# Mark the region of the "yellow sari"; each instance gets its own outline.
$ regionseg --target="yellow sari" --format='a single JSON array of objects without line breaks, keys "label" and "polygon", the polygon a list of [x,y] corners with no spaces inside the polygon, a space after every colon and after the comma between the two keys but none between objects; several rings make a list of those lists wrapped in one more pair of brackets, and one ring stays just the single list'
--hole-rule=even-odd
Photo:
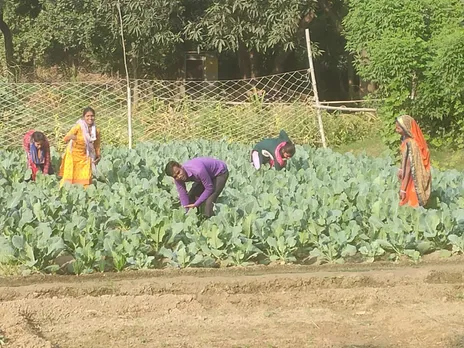
[{"label": "yellow sari", "polygon": [[[66,181],[71,184],[81,184],[85,187],[91,184],[92,176],[92,159],[88,156],[86,142],[81,126],[77,123],[68,133],[65,138],[69,139],[69,136],[76,135],[77,139],[72,141],[72,148],[70,143],[67,145],[65,153],[62,159],[59,174],[62,178],[59,186],[62,187]],[[96,156],[100,158],[100,132],[97,128],[96,133],[96,139],[93,144]]]}]

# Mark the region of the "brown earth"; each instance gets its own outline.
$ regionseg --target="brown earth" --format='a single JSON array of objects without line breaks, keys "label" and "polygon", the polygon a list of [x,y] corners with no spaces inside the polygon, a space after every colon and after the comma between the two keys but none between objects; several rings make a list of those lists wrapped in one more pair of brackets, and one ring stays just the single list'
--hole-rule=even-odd
[{"label": "brown earth", "polygon": [[88,276],[37,276],[0,278],[0,346],[11,347],[330,347],[351,348],[412,347],[464,347],[464,259],[456,259],[447,262],[431,261],[415,265],[374,264],[307,267],[296,266],[257,267],[208,270],[177,270],[124,272],[119,274],[100,274]]}]

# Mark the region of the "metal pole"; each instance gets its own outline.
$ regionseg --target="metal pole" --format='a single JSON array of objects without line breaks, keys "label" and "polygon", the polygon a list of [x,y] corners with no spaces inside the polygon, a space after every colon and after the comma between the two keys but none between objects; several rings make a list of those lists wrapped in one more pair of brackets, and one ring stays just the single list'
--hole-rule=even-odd
[{"label": "metal pole", "polygon": [[327,147],[326,142],[322,119],[321,110],[321,106],[319,100],[318,94],[317,85],[312,57],[311,45],[310,34],[309,29],[306,29],[305,32],[306,36],[307,52],[309,64],[310,73],[312,82],[312,87],[314,95],[316,111],[319,125],[319,130],[323,147],[325,148]]},{"label": "metal pole", "polygon": [[127,107],[128,127],[128,131],[129,149],[132,149],[132,107],[131,94],[130,81],[127,62],[126,53],[124,34],[123,27],[123,22],[121,10],[120,5],[120,0],[118,0],[116,4],[118,11],[120,23],[120,28],[123,52],[123,57],[126,75],[127,102]]}]

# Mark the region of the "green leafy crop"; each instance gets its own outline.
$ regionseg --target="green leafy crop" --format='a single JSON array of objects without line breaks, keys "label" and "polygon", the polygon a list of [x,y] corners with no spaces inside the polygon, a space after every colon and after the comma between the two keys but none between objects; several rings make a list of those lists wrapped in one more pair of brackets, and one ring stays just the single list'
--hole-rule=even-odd
[{"label": "green leafy crop", "polygon": [[[0,151],[0,263],[18,266],[26,271],[87,273],[99,271],[169,267],[220,267],[236,265],[279,263],[302,263],[315,259],[319,262],[372,261],[385,258],[395,260],[405,256],[417,262],[422,255],[437,250],[448,250],[442,254],[462,253],[464,249],[464,176],[461,172],[433,170],[433,198],[430,209],[398,206],[398,185],[394,164],[390,158],[372,158],[336,153],[329,150],[298,146],[296,154],[284,171],[263,169],[256,172],[249,162],[249,148],[243,145],[199,140],[193,142],[138,144],[135,150],[106,147],[93,184],[85,190],[81,187],[67,185],[60,189],[56,177],[39,175],[36,182],[24,182],[30,174],[26,169],[24,154],[19,151]],[[229,180],[215,207],[216,215],[205,221],[193,210],[186,214],[180,206],[175,185],[163,172],[164,165],[172,159],[182,162],[195,156],[213,156],[227,162],[230,173]],[[68,262],[60,262],[60,257],[68,257]]]}]

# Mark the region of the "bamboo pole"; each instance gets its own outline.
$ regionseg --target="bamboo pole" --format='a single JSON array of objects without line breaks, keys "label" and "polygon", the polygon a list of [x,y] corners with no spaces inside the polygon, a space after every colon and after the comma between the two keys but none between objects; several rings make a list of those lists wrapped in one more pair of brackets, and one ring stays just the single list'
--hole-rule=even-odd
[{"label": "bamboo pole", "polygon": [[122,43],[123,53],[123,57],[126,75],[127,105],[128,130],[128,143],[129,149],[132,149],[132,105],[131,94],[130,81],[127,63],[125,43],[123,27],[123,22],[121,10],[120,5],[120,0],[118,0],[116,4],[118,11],[120,23],[120,31]]},{"label": "bamboo pole", "polygon": [[376,112],[377,110],[373,108],[363,108],[345,107],[338,107],[323,105],[316,106],[316,108],[321,109],[330,110],[334,110],[360,112]]},{"label": "bamboo pole", "polygon": [[371,101],[382,101],[382,99],[370,99],[368,100],[354,100],[336,101],[320,101],[320,104],[330,105],[331,104],[342,104],[359,103],[363,103]]},{"label": "bamboo pole", "polygon": [[311,44],[309,28],[305,30],[306,38],[307,52],[309,64],[310,76],[311,74],[312,87],[314,95],[316,109],[317,117],[319,125],[319,130],[323,147],[326,148],[327,146],[325,136],[322,119],[321,111],[321,107],[318,94],[316,77],[315,76],[314,67],[312,57]]}]

